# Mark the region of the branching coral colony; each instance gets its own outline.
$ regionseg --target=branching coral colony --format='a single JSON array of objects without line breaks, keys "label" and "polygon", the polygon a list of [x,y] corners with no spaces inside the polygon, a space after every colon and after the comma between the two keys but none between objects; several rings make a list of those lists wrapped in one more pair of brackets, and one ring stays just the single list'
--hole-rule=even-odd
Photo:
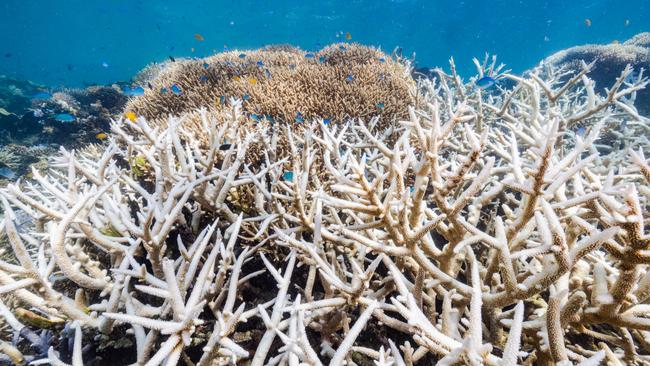
[{"label": "branching coral colony", "polygon": [[[642,73],[632,79],[627,68],[606,95],[595,95],[586,64],[580,72],[539,68],[524,76],[500,75],[516,85],[489,93],[439,69],[435,79],[419,81],[419,91],[427,103],[410,110],[410,118],[381,131],[376,120],[325,125],[322,120],[306,121],[299,129],[288,125],[248,130],[243,135],[241,101],[231,100],[229,116],[217,120],[202,112],[202,132],[211,143],[207,148],[192,138],[198,131],[186,128],[183,117],[170,117],[164,128],[142,119],[114,121],[112,139],[105,150],[62,151],[46,172],[34,172],[33,180],[6,187],[1,196],[5,211],[3,228],[16,260],[0,262],[0,293],[6,294],[0,312],[17,337],[1,344],[5,361],[80,365],[111,356],[100,349],[122,349],[117,363],[209,365],[322,365],[482,365],[597,365],[650,364],[650,235],[643,229],[650,219],[650,167],[643,153],[648,151],[648,120],[635,113],[634,93],[648,84]],[[265,140],[262,163],[245,164],[248,145]],[[32,228],[17,228],[13,219],[19,214],[34,217]],[[292,155],[275,155],[278,140],[288,141]],[[481,75],[500,71],[490,62],[478,64]],[[601,145],[601,133],[623,143]]]}]

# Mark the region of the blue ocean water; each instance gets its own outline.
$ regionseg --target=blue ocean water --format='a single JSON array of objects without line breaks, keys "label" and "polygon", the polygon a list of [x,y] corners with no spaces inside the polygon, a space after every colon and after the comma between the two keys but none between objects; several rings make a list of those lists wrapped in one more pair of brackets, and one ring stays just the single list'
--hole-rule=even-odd
[{"label": "blue ocean water", "polygon": [[[231,48],[252,48],[270,44],[291,44],[307,49],[317,49],[326,44],[342,40],[349,31],[352,41],[379,46],[388,51],[401,46],[404,55],[415,54],[418,66],[445,66],[451,55],[457,60],[461,74],[473,73],[471,58],[488,52],[494,54],[516,72],[525,70],[553,52],[578,44],[622,41],[637,33],[650,30],[650,3],[646,0],[615,1],[611,0],[581,0],[521,1],[499,0],[432,1],[418,0],[234,1],[92,0],[3,0],[0,4],[0,73],[19,77],[54,86],[79,86],[127,80],[146,64],[171,57],[202,56],[223,50],[224,45]],[[197,32],[204,41],[196,39]]]}]

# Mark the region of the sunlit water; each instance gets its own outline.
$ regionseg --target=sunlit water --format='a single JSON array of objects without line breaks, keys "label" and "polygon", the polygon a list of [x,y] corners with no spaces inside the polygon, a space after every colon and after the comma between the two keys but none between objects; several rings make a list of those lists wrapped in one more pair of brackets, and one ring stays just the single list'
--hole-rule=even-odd
[{"label": "sunlit water", "polygon": [[[462,74],[473,73],[471,58],[488,52],[497,55],[515,71],[523,71],[555,51],[578,44],[622,41],[637,33],[650,30],[650,2],[643,0],[617,1],[608,0],[544,1],[446,1],[390,0],[358,1],[172,1],[122,0],[106,1],[67,0],[63,1],[5,0],[0,3],[0,73],[15,75],[49,85],[78,86],[127,80],[147,63],[163,60],[170,56],[203,56],[223,49],[225,44],[231,48],[251,48],[269,44],[289,43],[309,50],[340,40],[349,32],[353,41],[379,46],[388,51],[400,46],[406,56],[416,52],[416,60],[419,66],[444,66],[451,55],[457,60]],[[201,34],[205,41],[195,39],[195,33]]]}]

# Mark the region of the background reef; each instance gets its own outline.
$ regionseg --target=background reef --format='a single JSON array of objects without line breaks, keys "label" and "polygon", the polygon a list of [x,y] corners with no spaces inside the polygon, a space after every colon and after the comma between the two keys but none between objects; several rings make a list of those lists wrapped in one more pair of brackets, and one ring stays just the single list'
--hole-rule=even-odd
[{"label": "background reef", "polygon": [[[69,148],[78,148],[95,143],[101,143],[104,133],[108,132],[111,119],[120,114],[128,98],[121,90],[119,86],[93,86],[81,89],[53,89],[24,80],[4,76],[0,76],[0,147],[0,168],[8,168],[12,171],[4,171],[0,176],[0,180],[12,180],[21,175],[28,173],[30,164],[46,165],[48,158],[62,146]],[[60,120],[62,116],[72,120]]]}]

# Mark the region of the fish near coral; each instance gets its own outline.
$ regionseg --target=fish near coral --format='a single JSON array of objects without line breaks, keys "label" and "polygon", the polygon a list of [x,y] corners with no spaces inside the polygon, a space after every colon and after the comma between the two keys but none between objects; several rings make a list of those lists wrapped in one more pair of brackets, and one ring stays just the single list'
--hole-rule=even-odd
[{"label": "fish near coral", "polygon": [[476,81],[476,86],[483,90],[488,89],[495,85],[497,81],[493,78],[489,76],[484,76]]},{"label": "fish near coral", "polygon": [[68,113],[59,113],[61,114],[56,114],[54,117],[54,119],[60,122],[68,123],[73,122],[76,120],[76,117]]},{"label": "fish near coral", "polygon": [[127,111],[124,115],[125,118],[132,122],[135,122],[137,118],[137,117],[135,113],[131,111]]}]

